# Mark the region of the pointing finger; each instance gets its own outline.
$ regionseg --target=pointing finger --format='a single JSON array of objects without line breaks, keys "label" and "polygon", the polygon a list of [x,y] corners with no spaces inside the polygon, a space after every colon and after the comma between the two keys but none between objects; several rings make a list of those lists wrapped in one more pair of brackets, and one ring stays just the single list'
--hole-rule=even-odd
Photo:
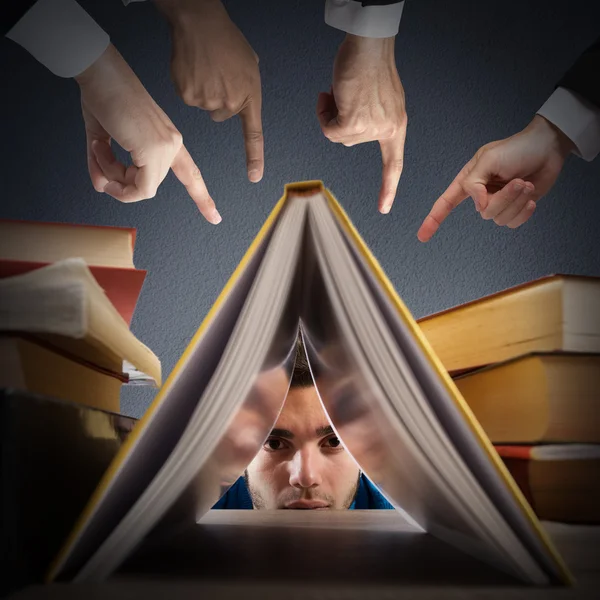
[{"label": "pointing finger", "polygon": [[241,121],[245,145],[247,169],[248,177],[251,182],[257,182],[262,179],[264,172],[264,140],[261,116],[261,98],[259,89],[258,96],[253,97],[243,109],[239,113]]},{"label": "pointing finger", "polygon": [[182,145],[171,167],[175,175],[186,188],[189,194],[194,201],[205,218],[213,224],[217,224],[222,220],[209,193],[199,169],[193,160],[186,148]]}]

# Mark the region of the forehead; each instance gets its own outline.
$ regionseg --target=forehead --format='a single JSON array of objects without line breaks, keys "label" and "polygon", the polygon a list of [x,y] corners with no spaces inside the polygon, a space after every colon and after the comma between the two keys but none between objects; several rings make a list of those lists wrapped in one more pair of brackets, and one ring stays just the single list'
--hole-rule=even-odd
[{"label": "forehead", "polygon": [[291,388],[286,399],[282,410],[275,426],[277,428],[286,429],[296,433],[306,430],[314,430],[325,425],[329,425],[329,420],[322,406],[315,388],[311,387]]}]

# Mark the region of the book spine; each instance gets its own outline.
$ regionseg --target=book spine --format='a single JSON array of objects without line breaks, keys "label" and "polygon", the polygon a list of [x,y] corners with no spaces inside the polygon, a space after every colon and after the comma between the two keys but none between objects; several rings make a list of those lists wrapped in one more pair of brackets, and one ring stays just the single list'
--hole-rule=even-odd
[{"label": "book spine", "polygon": [[511,458],[518,459],[529,460],[533,458],[533,447],[529,445],[496,445],[495,448],[499,455],[503,458]]},{"label": "book spine", "polygon": [[25,332],[7,332],[2,335],[9,337],[21,338],[48,350],[65,358],[102,374],[112,377],[126,384],[129,383],[129,375],[124,372],[117,372],[104,367],[100,366],[81,357],[44,339],[32,334]]}]

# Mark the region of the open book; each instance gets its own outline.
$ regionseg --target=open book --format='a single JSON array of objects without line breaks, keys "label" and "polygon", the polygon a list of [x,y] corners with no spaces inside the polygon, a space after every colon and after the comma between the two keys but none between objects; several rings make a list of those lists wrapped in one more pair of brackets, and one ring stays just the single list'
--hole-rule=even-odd
[{"label": "open book", "polygon": [[318,181],[289,185],[156,398],[108,470],[52,568],[48,578],[95,582],[111,575],[141,543],[154,543],[182,523],[197,521],[235,481],[264,443],[280,412],[289,386],[297,333],[300,326],[317,389],[336,432],[361,467],[395,506],[427,531],[525,581],[536,584],[570,582],[569,572],[453,383],[372,255],[332,195]]}]

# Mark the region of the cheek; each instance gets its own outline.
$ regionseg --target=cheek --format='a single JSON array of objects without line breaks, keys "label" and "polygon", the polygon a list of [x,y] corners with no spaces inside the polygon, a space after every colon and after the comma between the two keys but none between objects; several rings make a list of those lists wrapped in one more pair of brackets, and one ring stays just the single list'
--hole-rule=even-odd
[{"label": "cheek", "polygon": [[277,492],[282,485],[282,481],[287,481],[285,474],[285,466],[282,461],[274,459],[273,455],[262,450],[248,467],[248,472],[253,486],[257,486],[263,494],[272,494]]},{"label": "cheek", "polygon": [[346,451],[332,457],[328,464],[328,478],[336,492],[341,493],[346,493],[354,488],[359,474],[359,468],[351,457]]}]

